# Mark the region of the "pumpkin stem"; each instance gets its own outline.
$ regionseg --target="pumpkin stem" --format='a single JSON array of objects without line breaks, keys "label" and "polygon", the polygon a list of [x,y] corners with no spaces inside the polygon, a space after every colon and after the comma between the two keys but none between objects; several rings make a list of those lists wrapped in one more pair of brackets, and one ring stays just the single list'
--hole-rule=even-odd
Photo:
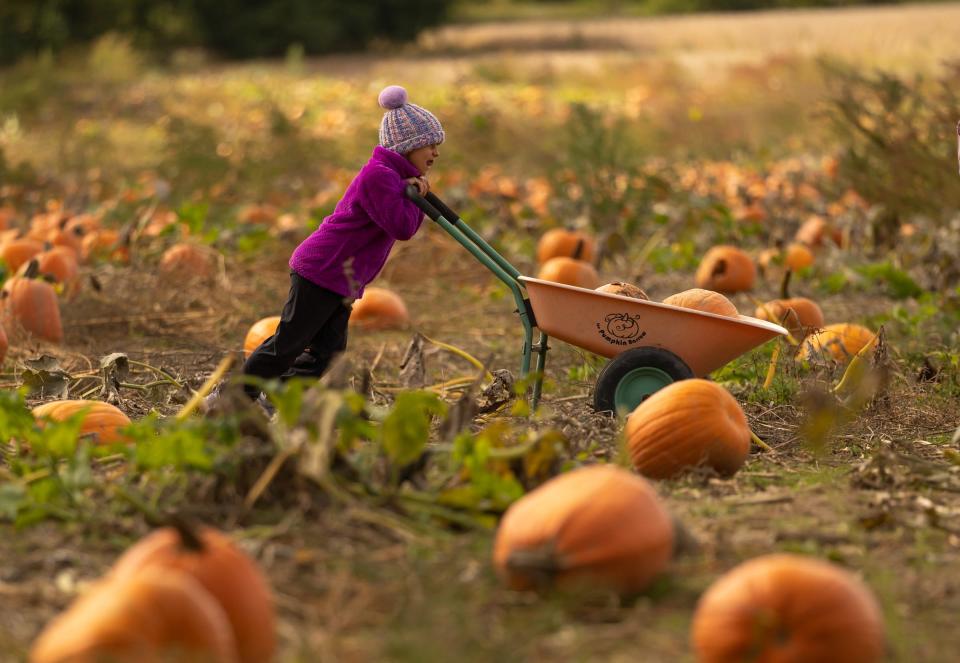
[{"label": "pumpkin stem", "polygon": [[780,287],[780,295],[781,299],[789,299],[789,284],[791,279],[792,271],[789,267],[785,272]]},{"label": "pumpkin stem", "polygon": [[583,239],[581,238],[577,240],[577,242],[572,257],[577,260],[581,259],[581,255],[582,255],[585,243]]},{"label": "pumpkin stem", "polygon": [[32,279],[36,277],[39,273],[39,264],[38,260],[34,258],[30,260],[24,272],[23,276],[28,279]]},{"label": "pumpkin stem", "polygon": [[711,272],[711,276],[714,276],[723,274],[726,272],[727,264],[725,259],[718,259],[715,264]]},{"label": "pumpkin stem", "polygon": [[173,514],[167,518],[169,526],[173,527],[179,535],[182,548],[187,551],[199,553],[205,551],[205,546],[199,535],[196,527],[183,516],[179,514]]}]

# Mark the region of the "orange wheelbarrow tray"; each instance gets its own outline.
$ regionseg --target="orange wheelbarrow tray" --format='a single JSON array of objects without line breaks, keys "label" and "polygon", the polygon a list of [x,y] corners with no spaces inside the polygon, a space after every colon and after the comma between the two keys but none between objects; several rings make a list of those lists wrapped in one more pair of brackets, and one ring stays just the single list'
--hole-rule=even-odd
[{"label": "orange wheelbarrow tray", "polygon": [[[522,275],[431,192],[424,199],[411,184],[406,193],[427,215],[441,226],[513,291],[524,332],[520,377],[529,375],[532,354],[536,354],[535,381],[532,387],[532,408],[540,399],[549,336],[610,359],[598,376],[594,391],[594,408],[599,411],[629,412],[652,393],[677,380],[705,376],[743,354],[774,338],[789,333],[782,326],[747,316],[731,317],[572,286]],[[533,343],[533,329],[540,331],[538,341]]]}]

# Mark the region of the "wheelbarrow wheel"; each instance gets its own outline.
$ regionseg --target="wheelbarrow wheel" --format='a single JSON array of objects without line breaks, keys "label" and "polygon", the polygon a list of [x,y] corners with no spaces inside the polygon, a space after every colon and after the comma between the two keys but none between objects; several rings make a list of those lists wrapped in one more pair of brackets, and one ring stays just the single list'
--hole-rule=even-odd
[{"label": "wheelbarrow wheel", "polygon": [[609,361],[599,374],[596,382],[594,394],[594,409],[599,412],[611,411],[626,415],[653,393],[673,382],[694,377],[693,373],[684,361],[675,354],[662,348],[650,347],[641,347],[625,351]]}]

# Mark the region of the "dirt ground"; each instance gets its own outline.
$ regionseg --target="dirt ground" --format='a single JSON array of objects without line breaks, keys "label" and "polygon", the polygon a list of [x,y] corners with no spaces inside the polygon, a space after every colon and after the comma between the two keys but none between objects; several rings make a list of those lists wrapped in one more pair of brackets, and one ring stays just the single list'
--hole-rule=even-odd
[{"label": "dirt ground", "polygon": [[[687,631],[698,596],[719,574],[747,558],[776,550],[803,551],[859,571],[881,601],[891,646],[889,661],[948,661],[960,638],[953,626],[960,604],[960,472],[943,452],[956,425],[957,399],[947,400],[905,373],[895,374],[888,393],[846,426],[829,452],[815,456],[801,445],[797,428],[803,414],[802,406],[765,401],[751,389],[737,394],[755,431],[774,451],[754,451],[744,468],[729,480],[703,472],[656,485],[687,534],[669,573],[646,595],[628,600],[605,594],[536,596],[505,591],[492,573],[490,531],[402,530],[375,521],[367,511],[343,508],[318,491],[296,491],[296,498],[266,500],[247,513],[229,496],[191,506],[190,515],[230,530],[265,569],[277,597],[282,661],[692,661]],[[117,351],[162,368],[196,388],[226,352],[236,352],[249,323],[279,311],[287,285],[286,257],[293,244],[284,242],[245,262],[227,260],[225,272],[213,283],[166,287],[147,271],[107,266],[94,269],[100,292],[88,287],[64,307],[67,341],[55,352],[68,370],[79,370],[106,354]],[[494,279],[434,227],[397,249],[378,282],[395,288],[406,300],[413,321],[411,330],[352,333],[349,354],[354,370],[376,363],[373,388],[394,384],[403,352],[414,330],[459,346],[497,368],[518,369],[521,335],[511,301],[498,296]],[[149,528],[140,516],[127,514],[105,523],[48,522],[21,530],[0,525],[0,591],[5,609],[0,614],[0,660],[21,661],[37,631],[90,581],[104,573],[120,551]],[[568,370],[584,363],[582,352],[555,340],[548,362],[549,389],[535,426],[555,428],[597,460],[615,460],[619,454],[621,425],[589,409],[591,381],[571,378]],[[891,304],[842,294],[823,300],[826,311],[838,318]],[[440,353],[427,353],[427,373],[439,381],[465,371],[459,360]],[[135,419],[155,407],[169,415],[180,406],[175,400],[158,406],[136,393],[126,393],[123,408]],[[655,299],[689,282],[690,275],[650,275],[643,285]],[[42,348],[16,348],[13,357],[27,357]],[[837,375],[817,375],[808,379],[823,384]],[[749,310],[749,299],[734,298],[741,310]]]}]

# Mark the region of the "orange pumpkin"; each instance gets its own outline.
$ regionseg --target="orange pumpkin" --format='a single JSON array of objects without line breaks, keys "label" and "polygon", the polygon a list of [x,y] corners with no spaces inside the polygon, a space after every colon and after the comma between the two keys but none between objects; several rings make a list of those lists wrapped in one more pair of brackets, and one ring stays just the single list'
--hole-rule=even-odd
[{"label": "orange pumpkin", "polygon": [[553,257],[542,264],[537,276],[541,279],[589,289],[597,288],[600,283],[599,275],[590,263],[567,257]]},{"label": "orange pumpkin", "polygon": [[267,339],[275,333],[280,321],[280,316],[271,316],[262,319],[254,323],[250,328],[245,338],[243,346],[244,357],[249,357],[252,352]]},{"label": "orange pumpkin", "polygon": [[349,319],[349,325],[364,329],[393,329],[405,327],[409,322],[409,316],[404,302],[398,294],[385,288],[375,287],[366,287],[361,298],[354,302]]},{"label": "orange pumpkin", "polygon": [[80,430],[80,436],[90,436],[94,443],[104,445],[127,441],[125,436],[119,430],[131,423],[127,415],[111,404],[102,401],[90,400],[59,400],[45,403],[34,407],[32,411],[34,417],[38,419],[48,418],[55,421],[63,421],[85,409]]},{"label": "orange pumpkin", "polygon": [[236,643],[224,610],[199,582],[184,572],[152,569],[121,581],[100,580],[44,629],[32,646],[29,663],[161,663],[174,660],[186,663],[237,663]]},{"label": "orange pumpkin", "polygon": [[786,248],[784,252],[784,265],[793,271],[797,271],[812,265],[814,261],[814,255],[804,244],[798,243],[791,243]]},{"label": "orange pumpkin", "polygon": [[705,464],[725,476],[733,475],[743,464],[749,451],[751,435],[746,416],[734,397],[716,382],[695,378],[675,382],[657,391],[639,405],[628,417],[625,427],[627,446],[634,467],[643,475],[656,479],[671,478],[694,466]]},{"label": "orange pumpkin", "polygon": [[28,238],[16,238],[5,241],[0,249],[0,256],[7,265],[12,273],[17,272],[21,267],[43,251],[44,247],[43,243],[37,240]]},{"label": "orange pumpkin", "polygon": [[35,256],[38,262],[38,274],[51,277],[54,281],[74,288],[78,282],[79,270],[76,254],[71,248],[63,246],[55,246]]},{"label": "orange pumpkin", "polygon": [[20,276],[16,276],[5,282],[2,292],[4,316],[34,336],[55,343],[61,343],[63,336],[62,326],[57,295],[52,285],[44,281]]},{"label": "orange pumpkin", "polygon": [[746,253],[737,247],[725,245],[721,245],[710,248],[701,261],[695,273],[695,283],[697,287],[722,292],[733,293],[752,289],[756,276],[756,268],[752,258]]},{"label": "orange pumpkin", "polygon": [[69,219],[64,225],[64,229],[75,233],[82,237],[100,230],[100,222],[99,218],[91,214],[79,214]]},{"label": "orange pumpkin", "polygon": [[170,247],[162,256],[159,267],[161,275],[168,277],[203,279],[211,277],[214,272],[213,254],[209,250],[194,244],[179,243]]},{"label": "orange pumpkin", "polygon": [[273,657],[276,645],[275,612],[270,588],[264,576],[255,563],[226,535],[212,528],[203,528],[195,532],[181,531],[168,527],[154,531],[130,548],[117,561],[109,574],[116,581],[122,583],[151,568],[184,571],[195,578],[223,608],[233,631],[237,646],[238,660],[242,663],[268,663]]},{"label": "orange pumpkin", "polygon": [[842,235],[841,231],[830,224],[821,216],[813,215],[806,220],[798,229],[795,235],[796,241],[811,247],[821,247],[824,243],[825,239],[829,238],[838,246],[842,246]]},{"label": "orange pumpkin", "polygon": [[81,254],[84,260],[89,260],[96,257],[108,257],[118,261],[125,262],[129,260],[129,250],[127,246],[120,246],[120,234],[114,229],[101,229],[90,232],[83,237]]},{"label": "orange pumpkin", "polygon": [[738,663],[749,660],[784,663],[877,663],[883,659],[885,647],[882,615],[874,596],[862,582],[846,570],[827,562],[792,554],[772,554],[750,560],[738,566],[717,580],[699,600],[690,631],[699,663]]},{"label": "orange pumpkin", "polygon": [[553,257],[566,257],[591,262],[596,258],[596,240],[588,233],[583,231],[560,228],[555,228],[549,230],[542,235],[537,245],[537,262],[543,264]]},{"label": "orange pumpkin", "polygon": [[792,334],[804,336],[814,330],[824,326],[824,316],[817,303],[807,298],[797,297],[796,298],[778,299],[769,301],[756,308],[755,317],[785,326]]},{"label": "orange pumpkin", "polygon": [[61,229],[53,232],[45,240],[54,246],[59,246],[68,248],[73,251],[78,261],[82,252],[82,244],[83,234],[79,227],[72,230]]},{"label": "orange pumpkin", "polygon": [[2,365],[7,353],[9,345],[7,336],[5,330],[0,323],[0,365]]},{"label": "orange pumpkin", "polygon": [[559,475],[522,497],[507,510],[496,533],[493,560],[498,573],[509,587],[516,590],[541,589],[551,586],[597,585],[625,593],[642,591],[665,569],[672,555],[674,532],[670,516],[648,481],[616,466],[594,465]]},{"label": "orange pumpkin", "polygon": [[597,287],[596,291],[645,300],[649,300],[649,296],[639,287],[628,283],[616,281]]},{"label": "orange pumpkin", "polygon": [[725,296],[715,291],[698,288],[694,288],[669,296],[662,303],[736,318],[739,314],[735,305]]},{"label": "orange pumpkin", "polygon": [[806,360],[830,358],[838,362],[845,362],[873,340],[875,334],[863,326],[851,323],[838,323],[825,326],[820,330],[806,337],[797,355],[797,360]]}]

